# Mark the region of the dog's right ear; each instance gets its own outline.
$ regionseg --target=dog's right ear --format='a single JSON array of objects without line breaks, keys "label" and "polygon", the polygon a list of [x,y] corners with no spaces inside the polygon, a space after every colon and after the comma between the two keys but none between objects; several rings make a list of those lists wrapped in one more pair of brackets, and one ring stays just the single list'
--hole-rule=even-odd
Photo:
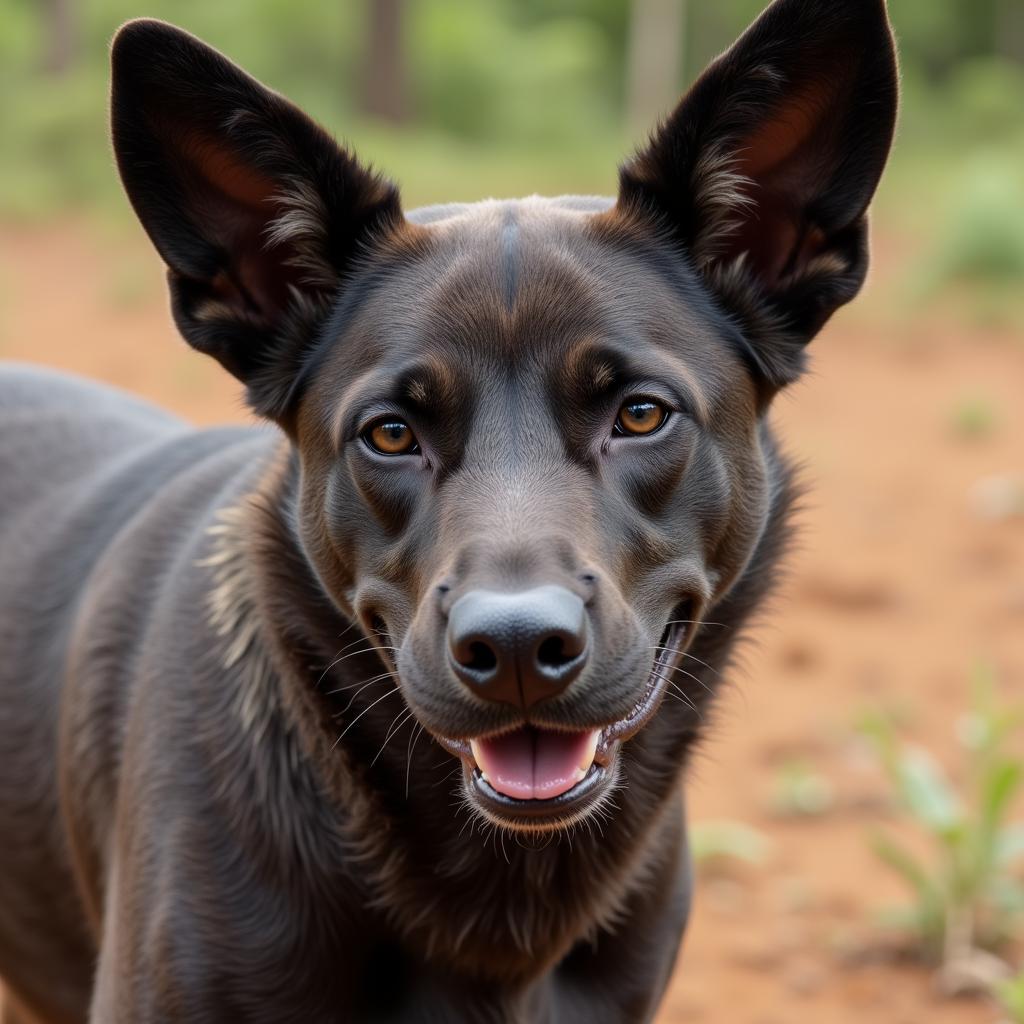
[{"label": "dog's right ear", "polygon": [[136,213],[168,267],[173,313],[181,333],[192,346],[215,357],[247,386],[250,404],[264,415],[283,417],[316,325],[362,249],[406,226],[395,187],[362,166],[295,106],[251,78],[216,51],[180,29],[145,18],[123,25],[113,42],[111,115],[114,151],[123,183]]}]

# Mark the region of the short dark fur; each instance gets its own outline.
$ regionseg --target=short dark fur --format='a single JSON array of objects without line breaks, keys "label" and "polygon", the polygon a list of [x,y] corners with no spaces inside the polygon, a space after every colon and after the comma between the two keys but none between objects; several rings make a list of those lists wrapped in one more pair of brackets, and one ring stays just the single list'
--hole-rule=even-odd
[{"label": "short dark fur", "polygon": [[[785,540],[794,487],[765,419],[771,396],[801,373],[805,343],[861,285],[867,264],[865,212],[891,144],[896,98],[895,60],[883,0],[776,0],[734,48],[715,63],[622,174],[618,201],[572,198],[445,206],[403,215],[396,188],[364,168],[295,108],[188,35],[152,20],[127,24],[113,43],[114,152],[131,202],[168,267],[174,315],[185,339],[239,377],[268,428],[197,431],[118,392],[22,367],[0,372],[0,971],[10,994],[6,1023],[269,1021],[618,1022],[651,1020],[673,964],[691,898],[681,776],[737,639],[770,587]],[[643,730],[614,749],[618,785],[593,813],[534,832],[491,821],[473,804],[460,762],[433,738],[465,739],[522,722],[522,711],[477,698],[456,680],[442,655],[447,609],[469,586],[519,587],[555,583],[586,599],[594,648],[586,671],[561,694],[530,709],[530,721],[549,728],[594,728],[624,719],[640,700],[668,621],[684,617],[686,653],[669,668],[678,687]],[[399,412],[417,431],[423,455],[388,461],[360,440],[368,417]],[[616,408],[639,389],[675,409],[652,437],[612,438]]]}]

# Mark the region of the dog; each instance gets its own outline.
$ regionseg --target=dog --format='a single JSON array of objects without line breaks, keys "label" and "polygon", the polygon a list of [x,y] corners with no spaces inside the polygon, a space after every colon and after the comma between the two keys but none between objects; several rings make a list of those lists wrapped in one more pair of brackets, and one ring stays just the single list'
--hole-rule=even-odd
[{"label": "dog", "polygon": [[112,137],[126,194],[167,267],[174,320],[187,342],[237,376],[265,426],[197,430],[137,399],[78,379],[12,366],[0,374],[0,953],[6,1024],[209,1022],[649,1022],[672,972],[692,896],[682,778],[737,640],[772,584],[788,536],[795,476],[768,426],[772,398],[802,374],[807,343],[860,288],[867,268],[867,211],[892,143],[897,101],[895,52],[883,0],[775,0],[621,168],[618,196],[459,203],[403,213],[398,191],[291,105],[187,33],[155,20],[128,22],[112,43]]}]

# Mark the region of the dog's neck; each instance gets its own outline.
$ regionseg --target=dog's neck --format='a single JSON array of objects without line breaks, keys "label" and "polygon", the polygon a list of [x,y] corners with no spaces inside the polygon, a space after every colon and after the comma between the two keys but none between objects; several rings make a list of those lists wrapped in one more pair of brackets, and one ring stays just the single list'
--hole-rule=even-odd
[{"label": "dog's neck", "polygon": [[[564,834],[533,836],[504,833],[481,821],[461,798],[461,766],[409,718],[396,683],[369,644],[351,641],[355,630],[323,592],[292,529],[297,473],[292,451],[283,449],[253,493],[237,506],[221,512],[212,540],[209,621],[219,641],[222,661],[236,689],[233,704],[261,789],[276,806],[251,808],[252,815],[274,814],[283,855],[307,849],[310,890],[345,880],[366,894],[368,926],[397,932],[412,948],[475,974],[524,981],[565,956],[574,944],[614,925],[656,864],[665,830],[678,826],[680,774],[734,637],[713,637],[694,652],[704,663],[692,694],[697,715],[681,702],[667,701],[655,722],[621,751],[630,789],[617,795],[611,815]],[[737,587],[736,626],[765,587]],[[438,874],[458,880],[455,886],[437,884]]]}]

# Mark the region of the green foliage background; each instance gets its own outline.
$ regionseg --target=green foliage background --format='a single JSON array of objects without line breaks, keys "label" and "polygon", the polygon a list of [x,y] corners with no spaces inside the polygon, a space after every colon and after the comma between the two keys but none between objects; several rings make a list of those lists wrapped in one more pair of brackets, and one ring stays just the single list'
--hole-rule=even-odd
[{"label": "green foliage background", "polygon": [[[126,217],[106,137],[107,47],[118,24],[133,16],[163,17],[196,33],[294,100],[402,183],[407,204],[535,192],[612,192],[617,161],[636,143],[623,125],[630,0],[407,0],[405,12],[412,117],[401,127],[373,121],[360,112],[358,83],[366,46],[368,0],[70,0],[76,26],[76,60],[61,77],[42,71],[47,19],[41,0],[5,0],[0,7],[0,121],[5,139],[0,164],[0,218],[38,218],[82,207],[112,218]],[[1024,0],[889,0],[903,60],[904,101],[898,147],[880,199],[889,228],[904,229],[921,243],[910,289],[926,297],[950,281],[991,282],[1003,293],[1021,293],[1024,266]],[[757,15],[762,0],[688,0],[680,90]]]}]

